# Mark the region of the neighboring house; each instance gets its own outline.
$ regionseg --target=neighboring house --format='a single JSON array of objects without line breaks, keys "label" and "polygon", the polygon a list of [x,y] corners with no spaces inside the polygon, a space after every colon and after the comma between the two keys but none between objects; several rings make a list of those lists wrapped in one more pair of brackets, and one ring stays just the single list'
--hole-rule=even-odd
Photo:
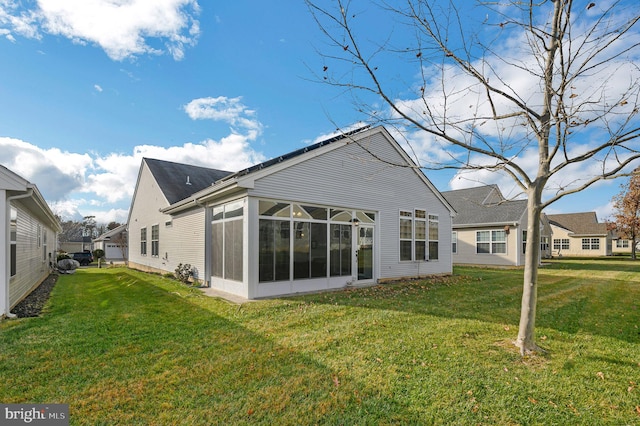
[{"label": "neighboring house", "polygon": [[92,251],[92,240],[90,236],[82,236],[79,240],[69,241],[64,241],[60,242],[59,247],[60,251],[67,253],[88,251]]},{"label": "neighboring house", "polygon": [[214,288],[250,299],[340,288],[351,285],[365,285],[393,279],[452,273],[451,222],[454,210],[383,127],[362,129],[321,142],[232,174],[226,172],[144,158],[141,166],[128,221],[130,267],[159,272],[173,272],[179,263],[190,263],[194,269],[194,277]]},{"label": "neighboring house", "polygon": [[612,239],[613,233],[607,229],[607,223],[599,223],[595,212],[582,212],[584,213],[555,214],[547,216],[552,229],[553,236],[552,245],[552,252],[554,256],[608,256],[612,255]]},{"label": "neighboring house", "polygon": [[41,195],[36,186],[3,166],[0,166],[0,243],[0,316],[11,316],[10,310],[40,284],[50,274],[50,266],[55,263],[57,233],[61,232],[60,224]]},{"label": "neighboring house", "polygon": [[[621,238],[614,232],[612,238],[613,239],[612,244],[612,252],[615,256],[615,254],[630,254],[632,250],[632,244],[633,244],[632,240]],[[636,253],[640,255],[640,242],[636,244]]]},{"label": "neighboring house", "polygon": [[128,242],[126,228],[126,223],[104,233],[92,241],[94,250],[100,249],[104,251],[106,261],[123,261],[127,259],[128,255]]},{"label": "neighboring house", "polygon": [[[524,256],[527,234],[527,200],[506,200],[496,184],[478,187],[444,192],[442,194],[454,208],[457,214],[453,221],[452,250],[454,264],[472,264],[510,266],[522,266],[525,262]],[[543,217],[541,224],[541,257],[550,257],[549,248],[550,230]]]}]

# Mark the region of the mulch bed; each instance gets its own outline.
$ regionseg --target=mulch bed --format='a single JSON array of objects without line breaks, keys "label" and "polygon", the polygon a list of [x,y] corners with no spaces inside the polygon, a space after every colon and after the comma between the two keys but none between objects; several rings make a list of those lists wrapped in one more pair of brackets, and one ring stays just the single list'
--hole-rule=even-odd
[{"label": "mulch bed", "polygon": [[58,274],[50,274],[41,284],[24,299],[15,306],[11,311],[20,318],[31,317],[35,317],[39,316],[45,304],[49,297],[51,291],[54,287],[58,278]]}]

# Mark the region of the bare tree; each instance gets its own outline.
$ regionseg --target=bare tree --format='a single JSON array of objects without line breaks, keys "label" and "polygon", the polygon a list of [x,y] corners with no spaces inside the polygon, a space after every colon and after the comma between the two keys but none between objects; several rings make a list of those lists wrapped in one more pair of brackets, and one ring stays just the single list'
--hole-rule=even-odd
[{"label": "bare tree", "polygon": [[[528,222],[521,315],[516,343],[522,355],[539,349],[534,338],[542,210],[564,196],[584,190],[597,182],[629,174],[639,159],[640,133],[638,115],[640,88],[638,20],[640,11],[634,1],[576,2],[570,0],[449,2],[434,0],[405,0],[401,6],[338,0],[331,8],[307,0],[308,7],[330,45],[319,52],[323,63],[316,68],[318,79],[351,95],[367,121],[384,123],[405,136],[410,150],[419,151],[419,143],[425,143],[440,156],[418,160],[423,168],[457,170],[475,174],[480,181],[490,173],[509,177],[528,202]],[[370,11],[378,7],[385,17],[382,21]]]},{"label": "bare tree", "polygon": [[116,245],[119,249],[126,265],[128,262],[128,235],[126,230],[124,230],[113,236],[110,242]]},{"label": "bare tree", "polygon": [[56,215],[60,223],[62,228],[62,232],[58,235],[58,239],[60,243],[68,242],[73,241],[78,241],[82,240],[83,232],[83,225],[81,222],[71,221],[73,220],[64,221],[60,216]]}]

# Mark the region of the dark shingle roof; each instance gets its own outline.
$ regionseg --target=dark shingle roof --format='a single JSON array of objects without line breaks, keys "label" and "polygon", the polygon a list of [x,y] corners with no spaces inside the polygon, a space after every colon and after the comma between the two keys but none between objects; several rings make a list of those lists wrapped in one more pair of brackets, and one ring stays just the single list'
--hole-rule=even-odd
[{"label": "dark shingle roof", "polygon": [[580,235],[606,235],[608,232],[606,223],[598,223],[596,212],[583,212],[581,213],[555,214],[547,215],[550,224],[558,226]]},{"label": "dark shingle roof", "polygon": [[159,186],[170,204],[176,203],[209,186],[215,182],[231,174],[231,172],[203,167],[145,158],[144,160],[148,166]]},{"label": "dark shingle roof", "polygon": [[494,223],[498,224],[519,222],[527,208],[527,200],[505,200],[497,186],[493,185],[443,192],[441,193],[457,212],[457,216],[453,218],[453,225],[460,225],[489,224]]}]

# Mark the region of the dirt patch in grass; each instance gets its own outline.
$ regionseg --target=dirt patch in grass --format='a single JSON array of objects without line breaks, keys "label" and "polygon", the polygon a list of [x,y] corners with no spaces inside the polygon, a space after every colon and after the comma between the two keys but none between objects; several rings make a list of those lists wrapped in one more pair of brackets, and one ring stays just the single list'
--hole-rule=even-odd
[{"label": "dirt patch in grass", "polygon": [[31,317],[35,317],[39,316],[45,304],[49,298],[51,290],[54,288],[58,278],[58,274],[50,274],[41,284],[24,299],[15,306],[11,311],[20,318]]}]

